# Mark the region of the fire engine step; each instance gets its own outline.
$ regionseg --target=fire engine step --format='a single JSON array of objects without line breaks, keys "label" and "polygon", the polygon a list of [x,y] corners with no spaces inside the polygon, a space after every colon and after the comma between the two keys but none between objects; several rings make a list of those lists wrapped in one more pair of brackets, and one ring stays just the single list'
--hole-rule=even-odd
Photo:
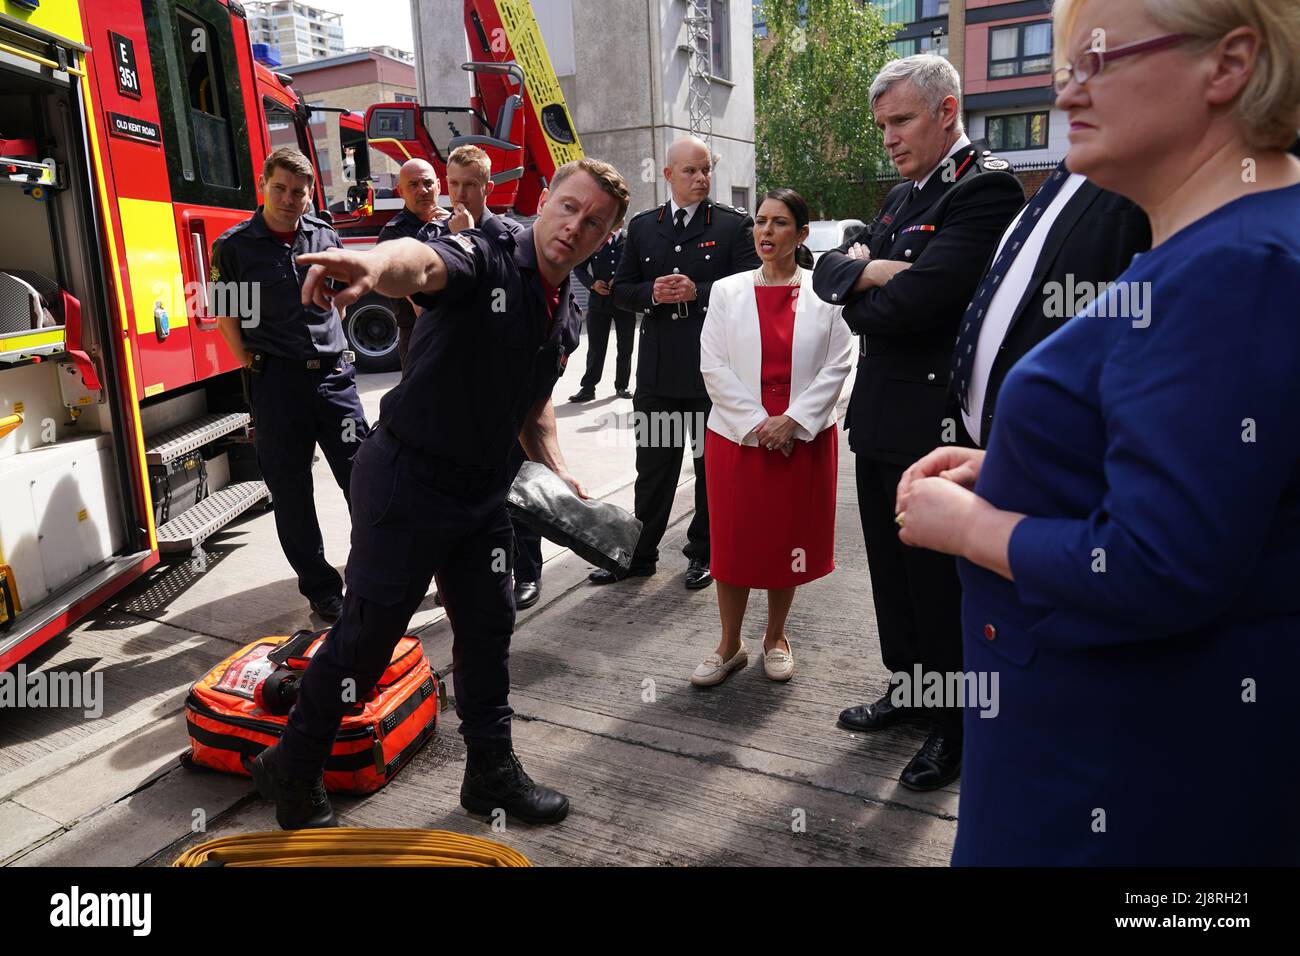
[{"label": "fire engine step", "polygon": [[246,427],[251,419],[247,412],[209,414],[148,437],[147,463],[151,465],[163,465],[216,439]]},{"label": "fire engine step", "polygon": [[191,550],[252,506],[267,497],[268,489],[263,481],[250,481],[230,485],[210,495],[167,522],[157,530],[159,552],[183,552]]}]

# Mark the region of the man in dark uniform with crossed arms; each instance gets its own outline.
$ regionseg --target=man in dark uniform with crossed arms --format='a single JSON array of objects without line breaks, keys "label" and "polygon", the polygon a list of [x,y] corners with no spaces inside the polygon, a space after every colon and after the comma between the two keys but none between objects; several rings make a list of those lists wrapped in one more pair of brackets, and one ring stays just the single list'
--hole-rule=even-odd
[{"label": "man in dark uniform with crossed arms", "polygon": [[[882,654],[887,669],[912,681],[917,667],[942,676],[961,671],[960,586],[953,557],[901,544],[894,514],[895,492],[904,469],[939,443],[954,443],[960,436],[956,410],[948,405],[948,371],[960,321],[1002,232],[1023,204],[1024,191],[1004,160],[979,154],[963,131],[960,116],[960,77],[944,57],[922,54],[887,63],[871,86],[871,106],[885,146],[904,181],[891,191],[875,221],[819,260],[813,275],[814,292],[825,301],[844,306],[843,319],[860,338],[860,356],[846,421],[850,447],[855,453],[858,498]],[[896,707],[888,690],[879,700],[842,711],[839,724],[857,732],[880,730],[906,715],[929,717],[931,733],[899,778],[911,790],[937,790],[959,775],[962,746],[962,713],[950,702],[925,712]]]},{"label": "man in dark uniform with crossed arms", "polygon": [[611,295],[614,307],[642,313],[634,410],[641,426],[637,439],[634,511],[644,525],[628,572],[594,571],[589,580],[606,585],[628,576],[648,576],[655,572],[659,544],[666,529],[681,469],[683,447],[668,436],[692,437],[695,512],[687,531],[685,588],[696,591],[709,585],[710,536],[703,450],[705,424],[711,405],[700,369],[699,343],[713,281],[760,266],[752,236],[753,220],[745,211],[710,201],[712,162],[707,144],[692,135],[676,140],[667,150],[664,174],[671,188],[671,201],[632,218]]},{"label": "man in dark uniform with crossed arms", "polygon": [[354,520],[343,614],[302,676],[300,692],[281,740],[251,762],[259,792],[276,802],[278,823],[285,829],[336,825],[321,772],[349,700],[366,699],[436,574],[453,632],[455,699],[468,754],[460,801],[470,813],[491,814],[496,808],[528,823],[558,822],[569,810],[566,796],[531,781],[512,750],[508,657],[515,612],[511,592],[512,531],[505,505],[512,448],[521,439],[531,459],[548,466],[585,498],[585,492],[567,470],[558,444],[551,392],[578,337],[578,318],[568,295],[568,274],[603,242],[627,208],[627,187],[613,166],[585,158],[561,166],[542,195],[539,219],[517,235],[499,224],[421,242],[402,238],[365,252],[338,250],[302,258],[312,268],[303,289],[303,301],[328,302],[327,276],[346,284],[333,300],[342,307],[373,290],[389,297],[411,295],[431,311],[417,322],[404,378],[381,402],[381,422],[358,454],[353,484]]}]

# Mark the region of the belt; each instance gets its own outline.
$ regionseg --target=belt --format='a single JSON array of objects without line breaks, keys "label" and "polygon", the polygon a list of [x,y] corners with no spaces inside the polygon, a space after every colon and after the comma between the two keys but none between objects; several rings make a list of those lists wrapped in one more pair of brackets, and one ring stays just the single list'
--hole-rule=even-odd
[{"label": "belt", "polygon": [[290,359],[270,353],[252,353],[262,355],[265,362],[279,363],[293,367],[309,370],[331,370],[337,367],[341,359],[351,364],[355,361],[355,353],[350,350],[345,350],[341,353],[325,354],[310,358],[305,358]]}]

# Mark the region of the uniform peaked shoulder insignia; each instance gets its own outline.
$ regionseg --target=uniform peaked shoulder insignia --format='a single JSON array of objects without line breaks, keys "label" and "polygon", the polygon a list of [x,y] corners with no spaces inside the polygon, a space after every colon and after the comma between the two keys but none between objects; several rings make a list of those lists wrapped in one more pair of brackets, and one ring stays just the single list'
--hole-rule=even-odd
[{"label": "uniform peaked shoulder insignia", "polygon": [[1005,171],[1010,169],[1010,163],[1004,159],[993,156],[985,156],[982,160],[982,165],[986,170],[1001,171]]},{"label": "uniform peaked shoulder insignia", "polygon": [[720,209],[743,217],[749,215],[747,211],[743,208],[715,202],[713,205]]},{"label": "uniform peaked shoulder insignia", "polygon": [[658,206],[651,207],[636,214],[629,221],[629,223],[653,213],[658,213],[667,208],[667,202]]}]

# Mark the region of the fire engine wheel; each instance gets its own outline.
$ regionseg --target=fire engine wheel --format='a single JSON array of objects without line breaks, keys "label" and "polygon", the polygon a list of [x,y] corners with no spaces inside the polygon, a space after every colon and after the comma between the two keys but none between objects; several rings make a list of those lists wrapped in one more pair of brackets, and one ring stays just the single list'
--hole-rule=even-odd
[{"label": "fire engine wheel", "polygon": [[398,332],[395,309],[390,299],[372,293],[349,308],[344,321],[344,332],[350,349],[355,353],[357,370],[363,372],[380,372],[395,371],[400,368],[398,348]]}]

